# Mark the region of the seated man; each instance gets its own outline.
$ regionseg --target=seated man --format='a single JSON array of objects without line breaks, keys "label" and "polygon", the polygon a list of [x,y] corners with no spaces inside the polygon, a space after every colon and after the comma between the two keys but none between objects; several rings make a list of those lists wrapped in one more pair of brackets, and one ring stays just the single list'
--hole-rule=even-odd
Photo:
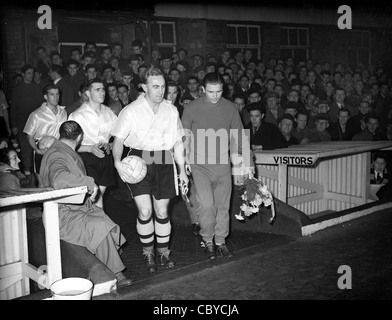
[{"label": "seated man", "polygon": [[112,221],[104,212],[103,210],[92,203],[99,190],[92,177],[87,176],[85,167],[81,158],[75,150],[79,145],[82,139],[83,131],[79,124],[74,121],[66,121],[59,128],[60,136],[59,140],[55,140],[52,145],[45,153],[42,160],[40,171],[40,186],[45,187],[51,187],[58,189],[80,186],[87,186],[91,196],[85,198],[84,203],[80,204],[60,204],[59,209],[60,231],[60,239],[67,242],[85,247],[90,251],[110,269],[116,276],[118,281],[117,287],[132,285],[132,281],[126,277],[122,272],[125,268],[117,250],[125,243],[125,237],[121,234],[119,226]]}]

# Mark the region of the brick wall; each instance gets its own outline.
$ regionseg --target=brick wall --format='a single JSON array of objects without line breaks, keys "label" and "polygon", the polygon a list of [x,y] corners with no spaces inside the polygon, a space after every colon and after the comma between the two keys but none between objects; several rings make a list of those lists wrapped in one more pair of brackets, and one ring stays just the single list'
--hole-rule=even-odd
[{"label": "brick wall", "polygon": [[207,23],[206,46],[206,52],[211,54],[219,60],[221,54],[223,50],[227,48],[227,30],[226,25],[228,24],[224,21],[213,20],[209,20]]},{"label": "brick wall", "polygon": [[378,59],[388,63],[390,68],[392,69],[392,29],[383,28],[383,29],[375,30],[372,35],[372,59],[375,65],[377,65]]},{"label": "brick wall", "polygon": [[49,54],[52,51],[58,51],[58,20],[53,19],[52,25],[52,29],[39,29],[36,23],[36,20],[30,20],[26,22],[26,28],[27,50],[27,62],[35,66],[38,62],[36,52],[36,48],[40,46],[44,46]]},{"label": "brick wall", "polygon": [[6,52],[5,66],[4,70],[6,77],[9,77],[16,73],[25,62],[26,60],[25,54],[24,39],[24,30],[23,21],[15,19],[14,20],[7,22],[5,26],[6,36],[6,40],[7,46],[3,48]]},{"label": "brick wall", "polygon": [[113,26],[110,30],[110,39],[111,43],[115,42],[119,42],[123,44],[123,56],[124,58],[128,58],[132,53],[132,46],[131,44],[134,39],[134,26],[133,22],[128,24],[124,24],[119,26]]},{"label": "brick wall", "polygon": [[279,59],[280,39],[280,24],[274,23],[262,23],[261,28],[262,47],[261,50],[261,59],[265,59],[272,58]]},{"label": "brick wall", "polygon": [[186,19],[182,19],[178,21],[177,28],[177,40],[178,48],[182,47],[188,50],[188,58],[197,53],[204,55],[206,54],[205,42],[205,20]]},{"label": "brick wall", "polygon": [[12,15],[12,19],[6,22],[5,26],[6,42],[3,49],[6,50],[6,57],[4,60],[4,72],[7,83],[10,84],[12,78],[15,74],[20,72],[21,67],[25,64],[30,64],[34,66],[37,64],[36,49],[39,46],[44,46],[48,51],[57,50],[58,41],[57,34],[58,34],[57,30],[58,22],[53,18],[52,29],[40,30],[37,25],[38,14],[28,14],[16,11]]},{"label": "brick wall", "polygon": [[341,30],[336,27],[328,26],[308,26],[309,30],[309,40],[310,44],[309,57],[313,59],[314,62],[318,62],[322,63],[328,61],[332,65],[336,62],[347,63],[347,37],[345,36],[345,32]]}]

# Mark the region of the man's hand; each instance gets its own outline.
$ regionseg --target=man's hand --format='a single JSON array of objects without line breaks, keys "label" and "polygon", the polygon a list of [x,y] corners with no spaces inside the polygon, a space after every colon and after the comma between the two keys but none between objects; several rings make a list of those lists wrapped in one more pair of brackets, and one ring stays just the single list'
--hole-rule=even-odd
[{"label": "man's hand", "polygon": [[191,167],[189,164],[185,164],[185,171],[188,176],[190,176],[192,174]]},{"label": "man's hand", "polygon": [[116,161],[114,164],[114,165],[117,170],[120,177],[124,182],[131,181],[133,180],[133,178],[127,170],[129,166],[128,165],[123,163],[120,161]]},{"label": "man's hand", "polygon": [[95,156],[99,158],[103,158],[105,155],[104,151],[103,151],[100,149],[102,145],[102,143],[100,143],[90,146],[90,152],[94,154]]},{"label": "man's hand", "polygon": [[103,148],[108,155],[111,153],[112,146],[108,143],[101,143],[100,147],[101,149]]},{"label": "man's hand", "polygon": [[188,188],[189,179],[187,174],[184,170],[183,172],[180,172],[179,176],[181,191],[183,195],[185,195],[187,194],[189,189]]},{"label": "man's hand", "polygon": [[98,195],[99,189],[99,188],[95,183],[94,185],[94,189],[91,195],[90,196],[91,201],[94,203]]}]

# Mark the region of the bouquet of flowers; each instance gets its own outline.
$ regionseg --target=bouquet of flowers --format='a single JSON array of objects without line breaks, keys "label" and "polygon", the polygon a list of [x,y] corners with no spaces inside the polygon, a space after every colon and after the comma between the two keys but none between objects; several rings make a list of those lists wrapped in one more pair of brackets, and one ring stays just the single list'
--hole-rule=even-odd
[{"label": "bouquet of flowers", "polygon": [[244,216],[250,216],[254,213],[259,212],[259,208],[262,203],[265,207],[271,206],[272,215],[269,221],[272,224],[275,219],[275,210],[273,197],[267,186],[253,176],[253,172],[249,171],[249,176],[245,179],[244,184],[242,188],[243,192],[242,197],[243,202],[240,208],[240,213],[234,216],[239,220],[244,220]]}]

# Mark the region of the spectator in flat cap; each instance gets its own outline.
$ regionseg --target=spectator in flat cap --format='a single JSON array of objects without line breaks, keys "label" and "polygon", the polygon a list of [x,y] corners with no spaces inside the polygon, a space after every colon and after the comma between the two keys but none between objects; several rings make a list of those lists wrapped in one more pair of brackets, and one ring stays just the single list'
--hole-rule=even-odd
[{"label": "spectator in flat cap", "polygon": [[172,64],[172,60],[171,55],[167,54],[164,54],[161,59],[160,62],[160,68],[164,74],[165,80],[168,81],[170,80],[170,77],[169,77]]},{"label": "spectator in flat cap", "polygon": [[275,125],[278,126],[278,121],[277,123],[278,118],[279,118],[285,114],[285,110],[280,106],[277,103],[278,96],[276,92],[267,92],[264,97],[266,106],[266,112],[265,119],[264,121]]},{"label": "spectator in flat cap", "polygon": [[288,94],[287,96],[287,100],[289,101],[293,101],[297,103],[298,102],[300,97],[300,93],[299,91],[295,89],[291,89]]},{"label": "spectator in flat cap", "polygon": [[205,66],[205,73],[217,72],[217,67],[216,63],[212,62],[208,62]]},{"label": "spectator in flat cap", "polygon": [[273,92],[267,92],[264,96],[265,101],[267,101],[267,99],[272,98],[278,98],[278,94],[276,92],[272,91]]},{"label": "spectator in flat cap", "polygon": [[315,116],[315,121],[321,120],[325,120],[328,121],[329,124],[330,119],[329,121],[329,117],[327,113],[320,113]]},{"label": "spectator in flat cap", "polygon": [[299,109],[299,104],[296,102],[292,101],[288,101],[283,107],[286,113],[290,114],[295,118],[296,115]]},{"label": "spectator in flat cap", "polygon": [[288,113],[287,113],[278,118],[278,127],[282,136],[287,142],[287,146],[295,145],[299,144],[299,142],[297,138],[293,135],[293,130],[297,125],[294,116]]},{"label": "spectator in flat cap", "polygon": [[205,67],[206,66],[203,65],[199,66],[196,68],[194,70],[195,75],[200,71],[204,71],[205,73]]},{"label": "spectator in flat cap", "polygon": [[331,137],[327,129],[329,126],[329,118],[327,114],[325,113],[318,113],[314,118],[315,123],[315,127],[312,131],[312,135],[310,141],[313,142],[321,142],[330,141]]},{"label": "spectator in flat cap", "polygon": [[197,78],[199,83],[202,83],[205,76],[206,75],[205,66],[201,65],[194,69],[194,74]]},{"label": "spectator in flat cap", "polygon": [[110,70],[114,71],[116,69],[109,63],[103,65],[101,70],[103,71],[101,72],[105,72],[105,71],[110,69]]}]

